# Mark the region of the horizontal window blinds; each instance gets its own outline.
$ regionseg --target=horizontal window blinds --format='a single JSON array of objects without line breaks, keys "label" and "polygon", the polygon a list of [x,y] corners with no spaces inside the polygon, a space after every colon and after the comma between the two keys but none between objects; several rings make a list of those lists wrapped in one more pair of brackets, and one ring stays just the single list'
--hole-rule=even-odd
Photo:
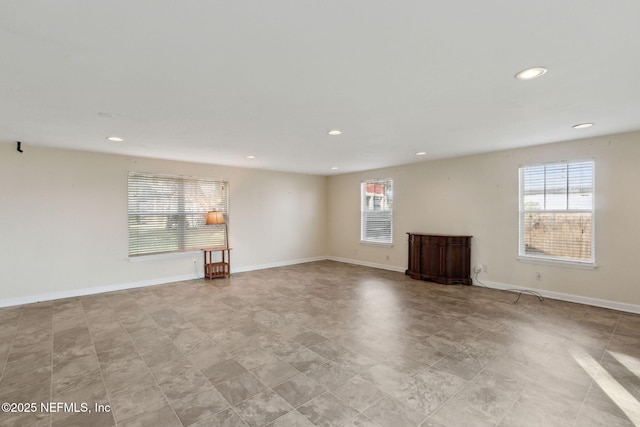
[{"label": "horizontal window blinds", "polygon": [[205,225],[207,212],[216,210],[223,213],[226,222],[228,222],[228,181],[171,176],[167,176],[130,172],[128,176],[128,214],[129,256],[134,256],[173,252],[181,252],[195,250],[203,247],[224,245],[226,228],[220,225]]},{"label": "horizontal window blinds", "polygon": [[594,164],[592,161],[566,162],[520,168],[520,255],[530,257],[583,262],[593,263],[593,234],[594,220],[593,216],[594,196]]},{"label": "horizontal window blinds", "polygon": [[361,184],[361,241],[372,243],[384,243],[388,244],[392,243],[393,227],[393,182],[390,178],[383,180],[375,180],[363,181]]}]

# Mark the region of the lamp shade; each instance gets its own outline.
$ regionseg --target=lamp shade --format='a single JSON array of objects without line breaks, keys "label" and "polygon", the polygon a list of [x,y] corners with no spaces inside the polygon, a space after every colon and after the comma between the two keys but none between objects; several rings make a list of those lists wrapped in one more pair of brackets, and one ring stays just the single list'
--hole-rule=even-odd
[{"label": "lamp shade", "polygon": [[207,225],[214,224],[224,224],[224,217],[222,212],[216,211],[211,211],[207,213],[206,223]]}]

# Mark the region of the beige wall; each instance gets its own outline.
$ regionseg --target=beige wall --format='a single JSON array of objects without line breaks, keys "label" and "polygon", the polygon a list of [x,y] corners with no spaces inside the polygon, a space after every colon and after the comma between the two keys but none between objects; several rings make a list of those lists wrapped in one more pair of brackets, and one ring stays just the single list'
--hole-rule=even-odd
[{"label": "beige wall", "polygon": [[80,290],[107,290],[112,287],[159,283],[169,280],[202,276],[202,254],[196,253],[181,257],[130,262],[127,257],[127,172],[132,171],[228,179],[230,183],[230,244],[232,248],[232,271],[238,271],[288,263],[326,256],[326,208],[327,198],[325,177],[101,154],[25,146],[22,154],[17,152],[14,144],[2,143],[0,148],[0,302],[7,304],[36,296],[58,296],[76,293]]},{"label": "beige wall", "polygon": [[[73,294],[79,290],[101,291],[120,286],[143,285],[201,276],[202,262],[199,253],[181,257],[132,262],[127,259],[127,171],[136,171],[230,179],[230,242],[233,247],[232,264],[234,272],[313,259],[328,257],[404,271],[407,264],[406,231],[473,234],[472,264],[486,264],[489,272],[478,277],[489,284],[517,286],[640,306],[640,279],[633,267],[637,264],[640,208],[637,186],[640,181],[640,132],[422,163],[330,177],[284,173],[26,146],[23,155],[16,152],[14,143],[0,145],[0,303],[18,302],[38,296]],[[596,270],[587,270],[521,263],[516,259],[518,244],[518,166],[542,162],[592,158],[596,161]],[[359,190],[362,179],[394,178],[395,192],[394,246],[389,248],[360,244]],[[542,273],[543,281],[535,281],[535,272]]]},{"label": "beige wall", "polygon": [[[512,285],[634,305],[640,304],[640,275],[637,271],[640,235],[640,196],[637,189],[640,179],[640,132],[632,133],[435,161],[358,173],[329,177],[329,253],[333,257],[380,265],[399,270],[406,268],[407,247],[406,236],[407,231],[473,235],[472,248],[472,265],[486,264],[489,272],[480,274],[479,279],[493,284]],[[525,264],[516,259],[518,248],[518,168],[522,165],[564,160],[591,159],[595,159],[596,203],[595,221],[596,233],[596,270],[585,270],[556,266]],[[363,245],[359,243],[359,184],[363,179],[394,178],[394,246],[390,248]],[[543,281],[535,281],[536,272],[542,273]]]}]

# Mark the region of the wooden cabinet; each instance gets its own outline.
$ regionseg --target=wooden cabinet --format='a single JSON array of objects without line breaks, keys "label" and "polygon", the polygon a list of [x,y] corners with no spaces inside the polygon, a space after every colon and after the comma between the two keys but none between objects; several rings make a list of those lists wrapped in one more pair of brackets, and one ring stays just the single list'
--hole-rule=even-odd
[{"label": "wooden cabinet", "polygon": [[406,274],[415,279],[427,280],[442,284],[460,284],[471,285],[470,270],[470,264],[471,236],[447,235],[415,233],[407,233],[409,242],[408,267]]}]

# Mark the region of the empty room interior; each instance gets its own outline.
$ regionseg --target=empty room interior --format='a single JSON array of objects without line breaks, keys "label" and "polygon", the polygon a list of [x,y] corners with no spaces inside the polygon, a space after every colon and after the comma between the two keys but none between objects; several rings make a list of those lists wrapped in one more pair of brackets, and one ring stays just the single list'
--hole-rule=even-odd
[{"label": "empty room interior", "polygon": [[637,269],[640,235],[640,56],[640,3],[629,0],[608,3],[541,1],[533,7],[505,1],[475,2],[290,1],[260,2],[51,2],[7,0],[0,4],[0,420],[1,426],[395,426],[640,426],[640,276]]}]

